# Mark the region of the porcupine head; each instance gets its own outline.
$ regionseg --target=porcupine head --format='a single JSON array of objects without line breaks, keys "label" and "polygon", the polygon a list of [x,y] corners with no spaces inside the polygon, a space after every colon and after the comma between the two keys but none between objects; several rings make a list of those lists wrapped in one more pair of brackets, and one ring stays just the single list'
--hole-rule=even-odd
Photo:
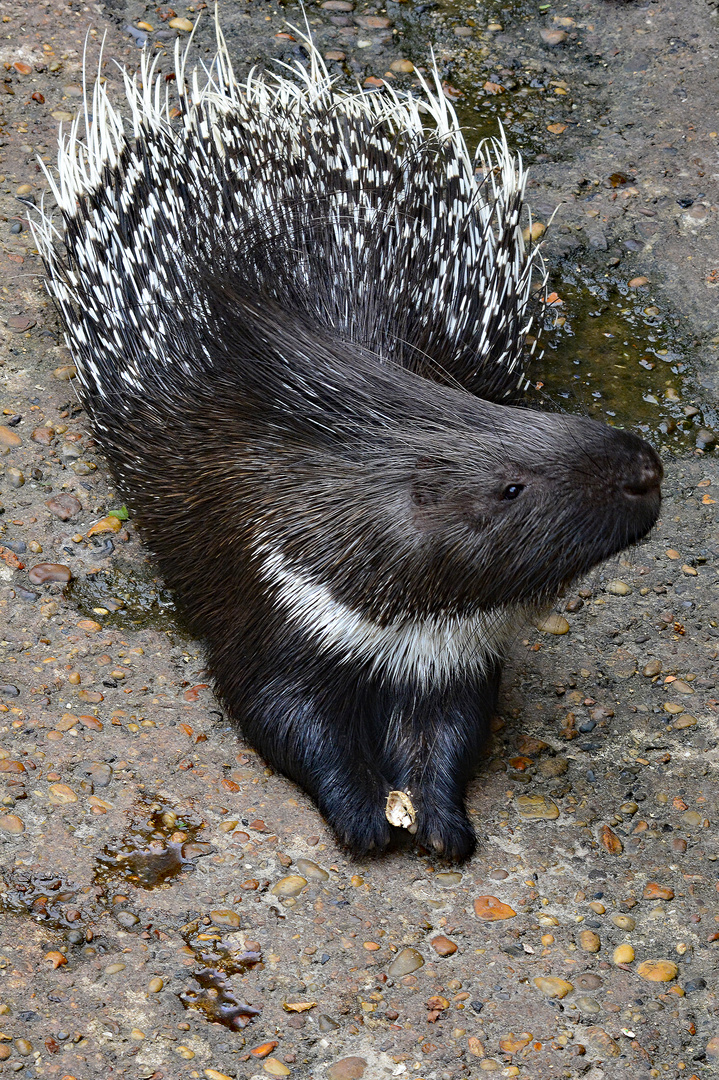
[{"label": "porcupine head", "polygon": [[295,79],[254,76],[239,88],[220,40],[220,52],[204,83],[185,79],[183,61],[176,57],[182,109],[178,124],[155,90],[160,75],[146,61],[141,83],[125,80],[131,132],[98,81],[92,103],[93,124],[83,144],[75,132],[61,145],[59,178],[52,185],[63,214],[63,249],[47,216],[36,231],[81,383],[81,397],[110,468],[192,631],[203,639],[219,696],[253,746],[310,794],[339,837],[356,854],[386,848],[396,825],[411,830],[419,843],[454,859],[467,858],[476,843],[463,800],[497,702],[501,662],[525,614],[550,601],[573,579],[647,534],[658,514],[662,468],[655,451],[638,437],[589,420],[523,408],[523,360],[534,257],[525,252],[520,224],[525,175],[501,139],[471,158],[440,86],[421,106],[412,96],[343,94],[334,87],[315,51]]}]

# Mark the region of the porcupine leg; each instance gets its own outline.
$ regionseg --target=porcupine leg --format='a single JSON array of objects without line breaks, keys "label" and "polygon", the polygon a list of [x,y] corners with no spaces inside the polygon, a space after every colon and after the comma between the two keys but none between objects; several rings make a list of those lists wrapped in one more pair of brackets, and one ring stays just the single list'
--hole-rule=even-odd
[{"label": "porcupine leg", "polygon": [[341,842],[356,856],[383,850],[389,844],[391,832],[384,813],[389,785],[374,760],[367,757],[374,744],[365,731],[354,694],[317,696],[298,680],[275,673],[273,680],[253,680],[258,687],[267,686],[270,691],[243,700],[241,705],[228,701],[233,714],[239,718],[244,734],[274,768],[288,776],[309,794]]},{"label": "porcupine leg", "polygon": [[480,681],[453,690],[432,692],[420,702],[413,715],[408,714],[405,744],[410,748],[398,778],[398,788],[409,792],[417,813],[416,842],[454,861],[463,861],[471,856],[476,846],[476,835],[464,809],[466,788],[476,769],[489,729],[489,723],[496,708],[501,669],[497,664],[495,669]]}]

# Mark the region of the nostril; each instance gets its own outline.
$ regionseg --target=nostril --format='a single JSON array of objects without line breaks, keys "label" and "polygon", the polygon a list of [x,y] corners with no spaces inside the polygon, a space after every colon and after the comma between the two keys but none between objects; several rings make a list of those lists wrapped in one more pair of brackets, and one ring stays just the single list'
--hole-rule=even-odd
[{"label": "nostril", "polygon": [[663,476],[663,467],[658,457],[653,454],[639,461],[635,474],[624,485],[625,494],[635,497],[642,497],[658,492]]}]

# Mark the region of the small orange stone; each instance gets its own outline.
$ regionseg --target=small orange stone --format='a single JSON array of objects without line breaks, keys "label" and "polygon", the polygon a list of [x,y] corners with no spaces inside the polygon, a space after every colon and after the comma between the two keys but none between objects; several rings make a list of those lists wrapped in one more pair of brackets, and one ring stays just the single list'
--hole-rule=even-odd
[{"label": "small orange stone", "polygon": [[491,896],[482,896],[474,899],[474,908],[476,916],[484,921],[499,921],[509,919],[515,917],[516,913],[509,905],[505,904],[495,897]]},{"label": "small orange stone", "polygon": [[78,718],[80,723],[85,727],[91,730],[98,731],[103,731],[103,724],[95,717],[91,715],[80,715]]},{"label": "small orange stone", "polygon": [[458,945],[444,935],[440,935],[431,940],[431,945],[439,956],[450,956],[457,952]]},{"label": "small orange stone", "polygon": [[468,1050],[474,1057],[482,1058],[486,1057],[486,1052],[483,1044],[479,1038],[473,1036],[468,1038]]},{"label": "small orange stone", "polygon": [[513,1054],[518,1052],[530,1043],[533,1037],[532,1033],[524,1032],[517,1036],[511,1031],[506,1038],[500,1040],[499,1046],[504,1052]]},{"label": "small orange stone", "polygon": [[271,1041],[259,1045],[251,1050],[250,1054],[257,1059],[261,1059],[266,1057],[279,1045],[277,1041]]},{"label": "small orange stone", "polygon": [[619,854],[623,852],[623,844],[621,840],[613,830],[605,824],[600,831],[599,840],[603,847],[611,854]]},{"label": "small orange stone", "polygon": [[67,964],[67,959],[61,952],[53,950],[49,952],[45,955],[45,959],[51,961],[53,969],[55,970],[60,967]]},{"label": "small orange stone", "polygon": [[654,882],[648,882],[644,888],[643,895],[644,899],[657,899],[670,900],[674,898],[674,891],[669,887],[664,887]]},{"label": "small orange stone", "polygon": [[116,533],[122,529],[123,525],[122,521],[117,517],[113,515],[108,515],[95,523],[91,526],[86,535],[89,537],[100,534],[109,532]]}]

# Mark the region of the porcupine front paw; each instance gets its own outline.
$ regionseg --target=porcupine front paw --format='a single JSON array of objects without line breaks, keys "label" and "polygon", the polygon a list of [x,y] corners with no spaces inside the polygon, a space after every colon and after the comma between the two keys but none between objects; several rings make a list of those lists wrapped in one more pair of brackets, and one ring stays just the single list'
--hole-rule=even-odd
[{"label": "porcupine front paw", "polygon": [[475,832],[463,808],[425,802],[418,811],[417,822],[416,843],[435,852],[453,862],[463,862],[470,858],[476,848],[477,841]]},{"label": "porcupine front paw", "polygon": [[385,813],[386,794],[381,791],[378,785],[355,783],[351,788],[335,786],[324,791],[317,800],[320,810],[339,840],[356,858],[383,851],[390,843],[391,831]]},{"label": "porcupine front paw", "polygon": [[355,806],[344,806],[340,812],[333,817],[325,814],[339,841],[356,857],[382,852],[389,844],[391,836],[390,827],[386,819],[383,807],[361,803]]}]

